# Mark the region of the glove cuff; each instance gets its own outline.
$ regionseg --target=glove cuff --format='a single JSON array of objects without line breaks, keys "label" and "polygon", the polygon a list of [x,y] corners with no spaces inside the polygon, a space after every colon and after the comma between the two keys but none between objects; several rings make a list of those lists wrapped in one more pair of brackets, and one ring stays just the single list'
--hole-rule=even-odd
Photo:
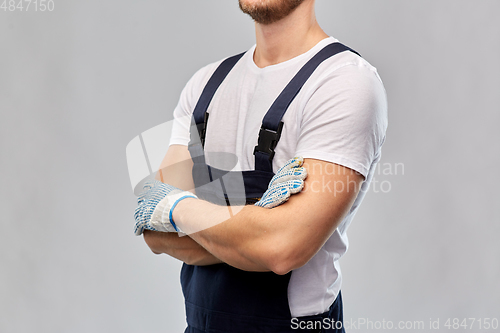
[{"label": "glove cuff", "polygon": [[182,200],[188,198],[197,198],[197,196],[188,191],[176,190],[170,193],[161,200],[157,205],[154,210],[152,215],[150,224],[160,231],[169,232],[182,232],[175,224],[172,218],[172,213],[176,205]]}]

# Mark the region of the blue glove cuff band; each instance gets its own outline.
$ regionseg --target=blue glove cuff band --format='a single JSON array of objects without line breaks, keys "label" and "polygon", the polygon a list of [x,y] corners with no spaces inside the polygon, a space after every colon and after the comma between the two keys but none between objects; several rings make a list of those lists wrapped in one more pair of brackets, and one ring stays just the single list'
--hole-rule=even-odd
[{"label": "blue glove cuff band", "polygon": [[173,220],[173,211],[178,203],[182,200],[188,198],[196,198],[195,196],[191,195],[186,195],[180,198],[174,203],[170,209],[169,216],[169,221],[174,228],[177,232],[179,231],[174,221]]}]

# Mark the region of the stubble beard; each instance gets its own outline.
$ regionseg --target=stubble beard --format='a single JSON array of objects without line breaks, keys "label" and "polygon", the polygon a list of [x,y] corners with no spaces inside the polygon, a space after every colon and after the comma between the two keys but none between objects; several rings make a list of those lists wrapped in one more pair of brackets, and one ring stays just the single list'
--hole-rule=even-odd
[{"label": "stubble beard", "polygon": [[267,25],[278,21],[286,17],[298,7],[305,0],[260,0],[254,4],[248,4],[243,0],[239,0],[239,6],[242,11],[247,14],[257,23]]}]

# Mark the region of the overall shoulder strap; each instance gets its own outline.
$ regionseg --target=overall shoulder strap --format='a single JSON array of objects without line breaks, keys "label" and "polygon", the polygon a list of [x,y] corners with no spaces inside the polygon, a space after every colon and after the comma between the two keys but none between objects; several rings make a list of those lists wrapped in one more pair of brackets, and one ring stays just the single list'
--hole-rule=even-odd
[{"label": "overall shoulder strap", "polygon": [[241,57],[243,56],[245,52],[225,59],[218,67],[212,75],[203,90],[193,112],[193,118],[198,130],[199,137],[201,141],[202,146],[204,146],[204,141],[208,116],[207,109],[215,93],[228,74]]},{"label": "overall shoulder strap", "polygon": [[255,169],[263,171],[273,172],[272,167],[272,160],[274,156],[274,150],[280,138],[283,125],[282,119],[289,106],[301,89],[304,84],[320,64],[325,60],[339,53],[346,51],[350,51],[359,55],[359,53],[340,43],[333,43],[326,46],[308,61],[297,73],[283,90],[273,103],[263,119],[262,125],[259,133],[258,144],[254,149],[255,161]]}]

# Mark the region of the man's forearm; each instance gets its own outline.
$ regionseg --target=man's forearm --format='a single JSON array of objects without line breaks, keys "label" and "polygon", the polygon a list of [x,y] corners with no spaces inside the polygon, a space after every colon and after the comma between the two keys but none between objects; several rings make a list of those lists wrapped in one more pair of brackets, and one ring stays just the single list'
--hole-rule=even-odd
[{"label": "man's forearm", "polygon": [[[246,271],[272,271],[278,274],[284,274],[307,263],[321,248],[338,226],[349,210],[356,197],[363,180],[362,176],[351,170],[340,166],[334,167],[327,162],[310,160],[303,163],[306,169],[314,171],[309,173],[304,191],[291,197],[289,201],[273,209],[267,209],[254,206],[232,207],[230,212],[226,206],[218,206],[199,199],[186,199],[179,202],[173,213],[174,222],[194,240],[218,258],[230,265]],[[319,164],[318,168],[313,167],[314,163]],[[328,169],[328,174],[321,172]]]},{"label": "man's forearm", "polygon": [[[253,229],[249,227],[251,222],[246,220],[247,212],[245,211],[254,209],[269,212],[269,209],[252,206],[241,207],[241,206],[228,208],[227,206],[221,206],[197,199],[186,199],[179,202],[173,214],[174,221],[179,221],[178,227],[190,237],[203,249],[231,265],[237,268],[248,271],[268,271],[270,270],[267,264],[258,259],[259,256],[255,254],[257,247],[251,245],[247,247],[245,244],[249,238],[256,239],[259,228],[254,228],[254,236],[248,233]],[[227,228],[228,224],[233,227]]]},{"label": "man's forearm", "polygon": [[[189,233],[191,238],[223,261],[237,268],[248,271],[273,271],[277,273],[287,273],[290,262],[305,264],[300,258],[308,258],[314,254],[306,251],[296,251],[297,243],[307,241],[307,237],[312,236],[308,230],[300,230],[293,226],[292,216],[286,212],[285,205],[270,210],[254,206],[246,206],[238,213],[232,217],[228,216],[226,207],[217,206],[202,200],[188,199],[178,204],[178,210],[174,212],[174,220],[179,220],[181,229]],[[309,251],[317,251],[310,247]],[[191,233],[192,229],[198,232]]]},{"label": "man's forearm", "polygon": [[177,233],[154,232],[156,231],[144,230],[144,240],[150,248],[155,254],[159,254],[164,253],[184,262],[187,264],[200,266],[221,263],[222,261],[217,258],[188,236],[179,237]]}]

